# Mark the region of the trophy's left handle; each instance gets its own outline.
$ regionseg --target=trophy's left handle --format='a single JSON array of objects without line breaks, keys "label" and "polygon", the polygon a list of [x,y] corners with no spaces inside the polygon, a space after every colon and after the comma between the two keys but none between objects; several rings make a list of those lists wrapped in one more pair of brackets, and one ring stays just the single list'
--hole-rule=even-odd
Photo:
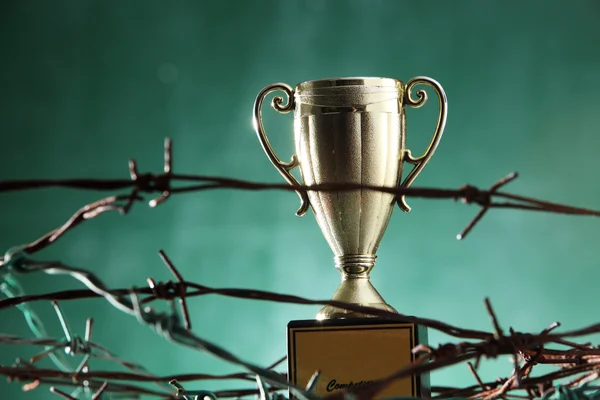
[{"label": "trophy's left handle", "polygon": [[[419,76],[408,81],[405,88],[405,102],[409,107],[418,108],[424,105],[427,100],[427,94],[425,90],[421,89],[416,92],[417,99],[413,99],[412,94],[412,90],[416,85],[423,84],[430,86],[436,92],[439,102],[439,110],[438,119],[434,134],[425,152],[420,157],[413,157],[409,149],[404,149],[404,161],[414,165],[414,167],[403,181],[401,187],[409,187],[419,174],[433,155],[438,145],[443,133],[445,127],[447,115],[447,100],[446,95],[441,85],[433,79],[428,77]],[[405,212],[409,212],[411,209],[407,203],[404,195],[398,197],[397,201],[400,208]]]},{"label": "trophy's left handle", "polygon": [[[258,95],[254,103],[253,120],[254,127],[261,145],[267,156],[271,162],[289,184],[293,186],[301,186],[297,179],[289,172],[300,164],[297,155],[293,154],[289,162],[282,161],[277,155],[271,145],[266,134],[262,120],[262,108],[263,102],[266,96],[275,91],[283,91],[287,97],[287,102],[283,104],[283,99],[280,95],[274,97],[271,104],[276,111],[283,114],[288,113],[294,109],[294,90],[288,85],[284,83],[276,83],[265,87]],[[296,190],[301,202],[300,208],[296,212],[296,216],[302,216],[307,212],[309,205],[308,197],[306,191]]]}]

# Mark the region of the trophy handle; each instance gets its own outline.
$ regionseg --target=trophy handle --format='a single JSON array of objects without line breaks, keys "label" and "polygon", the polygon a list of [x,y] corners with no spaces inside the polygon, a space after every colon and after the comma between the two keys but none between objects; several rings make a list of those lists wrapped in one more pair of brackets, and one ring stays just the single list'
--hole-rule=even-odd
[{"label": "trophy handle", "polygon": [[[415,108],[419,108],[425,104],[428,97],[426,91],[421,89],[416,92],[417,99],[413,99],[412,94],[412,90],[416,85],[423,84],[427,85],[434,89],[438,97],[440,110],[437,123],[434,134],[424,154],[418,157],[413,157],[409,149],[404,149],[404,161],[405,161],[415,166],[404,180],[400,186],[408,188],[413,182],[433,155],[438,145],[443,133],[445,127],[447,115],[447,100],[445,92],[439,83],[433,79],[428,77],[419,76],[408,81],[405,87],[405,101],[408,106]],[[405,212],[409,212],[411,208],[406,202],[404,194],[397,199],[399,208]]]},{"label": "trophy handle", "polygon": [[[258,95],[254,103],[253,118],[253,124],[261,145],[267,156],[271,162],[289,184],[293,186],[301,186],[297,179],[289,172],[298,166],[299,162],[296,154],[293,154],[289,162],[284,162],[277,156],[270,143],[266,134],[262,120],[262,107],[265,97],[271,93],[279,90],[284,92],[287,97],[287,102],[283,105],[283,98],[279,96],[275,96],[272,101],[271,106],[278,112],[283,114],[288,113],[294,109],[294,90],[288,85],[284,83],[276,83],[265,87]],[[296,190],[301,202],[300,208],[296,212],[296,216],[302,216],[307,212],[309,205],[308,197],[306,191],[302,191]]]}]

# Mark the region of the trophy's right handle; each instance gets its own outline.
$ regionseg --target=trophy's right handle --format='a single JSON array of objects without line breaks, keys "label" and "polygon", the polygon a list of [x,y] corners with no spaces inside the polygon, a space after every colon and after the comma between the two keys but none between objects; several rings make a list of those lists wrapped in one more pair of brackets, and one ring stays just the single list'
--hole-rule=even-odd
[{"label": "trophy's right handle", "polygon": [[[271,162],[289,184],[293,186],[301,186],[297,179],[289,172],[298,166],[299,162],[296,154],[293,154],[289,162],[282,161],[277,155],[271,145],[266,134],[262,120],[262,106],[266,96],[275,91],[283,91],[287,97],[287,102],[283,105],[283,98],[279,96],[274,97],[271,104],[276,111],[283,114],[288,113],[294,109],[294,90],[288,85],[284,83],[276,83],[265,87],[258,95],[254,103],[253,118],[253,124],[261,145],[267,156]],[[309,205],[308,197],[306,191],[296,190],[301,202],[300,208],[296,212],[296,216],[302,216],[307,212]]]},{"label": "trophy's right handle", "polygon": [[[447,97],[441,85],[433,79],[428,77],[420,76],[408,81],[405,87],[405,103],[409,106],[415,108],[419,108],[427,102],[427,92],[421,89],[416,92],[417,98],[412,98],[412,90],[417,85],[423,84],[429,86],[436,92],[439,102],[439,111],[437,124],[432,138],[426,150],[423,155],[416,157],[412,156],[411,151],[407,149],[404,150],[404,161],[414,165],[414,167],[403,181],[400,187],[408,188],[413,182],[428,162],[433,155],[438,145],[444,131],[447,115]],[[412,209],[406,202],[405,196],[402,195],[397,198],[398,205],[404,212],[408,212]],[[405,128],[406,122],[404,119],[403,125]]]}]

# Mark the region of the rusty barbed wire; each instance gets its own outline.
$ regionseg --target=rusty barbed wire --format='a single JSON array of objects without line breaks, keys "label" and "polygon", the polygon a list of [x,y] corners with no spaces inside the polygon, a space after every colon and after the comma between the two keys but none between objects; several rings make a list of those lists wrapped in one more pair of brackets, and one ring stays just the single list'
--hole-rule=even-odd
[{"label": "rusty barbed wire", "polygon": [[[23,391],[32,391],[41,385],[72,386],[79,388],[83,386],[88,392],[105,386],[103,390],[107,393],[116,393],[128,396],[143,395],[152,395],[158,398],[173,399],[178,398],[165,390],[167,382],[176,379],[183,382],[208,380],[213,381],[221,380],[256,381],[252,374],[244,373],[235,373],[220,375],[196,373],[165,376],[154,376],[143,372],[103,371],[91,371],[87,369],[70,373],[56,369],[39,368],[32,363],[18,358],[13,366],[0,366],[0,375],[5,375],[9,382],[24,382]],[[62,341],[50,338],[34,339],[21,338],[16,336],[2,334],[0,338],[0,344],[41,345],[60,345]],[[248,389],[214,391],[219,398],[232,398],[256,393],[256,390]],[[144,387],[120,383],[121,381],[158,384],[162,390],[154,390]],[[51,386],[50,390],[64,397],[65,393]],[[281,358],[271,365],[275,366],[281,362]],[[72,393],[70,398],[75,398]]]},{"label": "rusty barbed wire", "polygon": [[[39,262],[28,258],[23,254],[14,253],[5,258],[9,260],[16,260],[12,267],[16,273],[47,272],[53,274],[64,274],[71,275],[93,289],[86,291],[68,291],[40,296],[36,296],[36,300],[47,299],[58,297],[63,300],[73,300],[79,298],[94,297],[119,296],[129,294],[152,294],[148,297],[140,300],[140,303],[147,303],[165,296],[171,300],[183,294],[187,297],[207,295],[211,294],[243,299],[309,305],[331,305],[353,311],[368,314],[377,317],[396,321],[411,322],[437,330],[452,336],[473,339],[486,339],[492,334],[477,330],[461,328],[435,320],[396,313],[351,303],[347,303],[331,300],[313,300],[297,296],[255,289],[221,288],[215,288],[188,281],[164,283],[160,287],[172,289],[167,293],[162,293],[158,296],[154,292],[159,285],[150,277],[151,284],[149,288],[141,288],[110,290],[106,289],[99,290],[97,285],[103,286],[95,275],[88,271],[72,268],[57,262]],[[26,302],[27,298],[14,297],[8,299],[0,300],[0,309],[14,306]],[[161,250],[159,254],[164,263],[172,270],[177,270],[165,252]],[[66,296],[62,293],[76,292],[79,296]],[[186,289],[183,293],[180,286]]]},{"label": "rusty barbed wire", "polygon": [[[8,382],[28,382],[23,385],[23,391],[29,392],[38,388],[42,385],[51,385],[50,390],[54,387],[58,386],[63,387],[72,387],[77,390],[83,386],[81,380],[74,380],[70,378],[47,378],[39,377],[36,373],[36,367],[21,360],[17,359],[17,366],[2,368],[11,368],[10,372],[6,374]],[[104,391],[112,394],[114,398],[119,398],[114,395],[125,396],[121,398],[137,398],[141,395],[150,395],[154,398],[167,399],[174,399],[171,393],[130,384],[124,384],[116,382],[109,382]],[[94,379],[85,379],[85,387],[88,392],[99,389],[108,382]],[[29,375],[20,375],[16,372],[27,368]]]},{"label": "rusty barbed wire", "polygon": [[[486,300],[486,306],[494,328],[492,333],[454,328],[448,332],[448,324],[437,321],[433,323],[429,320],[393,314],[389,318],[407,318],[416,323],[420,323],[431,328],[452,333],[456,336],[471,339],[476,337],[479,341],[452,343],[441,345],[435,349],[422,347],[415,349],[415,352],[426,352],[425,356],[420,357],[415,364],[407,366],[380,383],[381,388],[395,380],[417,373],[423,373],[473,359],[477,361],[483,357],[494,358],[502,354],[508,354],[521,358],[530,364],[547,361],[564,367],[559,374],[551,375],[554,379],[567,377],[585,372],[595,373],[600,366],[598,361],[599,350],[585,345],[572,343],[572,349],[567,351],[553,350],[546,353],[544,345],[550,343],[571,344],[564,338],[598,332],[600,332],[600,323],[575,331],[568,331],[562,334],[551,333],[559,324],[553,324],[538,335],[517,332],[511,329],[509,335],[504,335],[490,304]],[[520,368],[515,368],[516,374],[499,386],[486,385],[485,399],[503,396],[507,391],[523,388],[525,384],[540,385],[540,378],[529,378]],[[261,299],[263,292],[239,289],[216,289],[208,288],[207,292],[224,295],[233,295],[247,299]],[[359,398],[372,398],[376,387],[372,387],[370,392],[359,394]],[[341,304],[334,302],[318,302],[333,304],[337,306],[352,308],[361,306]],[[175,296],[181,293],[175,289],[171,295]],[[479,394],[482,390],[474,390],[472,395]],[[565,371],[564,365],[573,366]],[[359,311],[369,311],[366,306]],[[163,252],[163,260],[169,260]],[[197,285],[189,284],[189,288]],[[127,378],[134,379],[131,374]],[[108,376],[101,376],[104,380]],[[39,344],[50,344],[43,342]]]},{"label": "rusty barbed wire", "polygon": [[190,381],[213,380],[238,380],[254,382],[255,378],[251,374],[245,373],[237,373],[220,375],[200,373],[177,374],[166,376],[156,376],[129,372],[111,371],[89,371],[83,375],[81,372],[75,373],[71,373],[53,369],[33,368],[26,368],[15,366],[0,366],[0,374],[10,377],[15,380],[53,378],[59,378],[67,380],[78,380],[85,376],[85,379],[91,379],[113,381],[159,382],[160,383],[166,383],[174,379],[183,382]]},{"label": "rusty barbed wire", "polygon": [[[539,346],[548,342],[567,343],[563,336],[551,336],[551,330],[558,326],[554,323],[551,329],[547,329],[539,335],[518,333],[511,330],[509,337],[502,335],[499,325],[490,305],[486,302],[495,329],[497,334],[476,331],[459,329],[440,322],[434,323],[429,320],[394,314],[389,315],[390,318],[402,318],[461,337],[484,339],[478,343],[466,342],[443,345],[436,349],[429,349],[429,353],[434,362],[420,364],[400,372],[391,379],[397,379],[418,372],[428,371],[474,358],[478,360],[483,356],[491,356],[495,357],[501,354],[529,353],[533,351],[539,352]],[[262,291],[239,289],[215,289],[192,283],[186,283],[186,287],[199,288],[206,294],[217,294],[247,299],[268,300],[273,299],[297,302],[304,304],[331,304],[341,307],[345,307],[365,312],[370,310],[359,306],[327,301],[313,301],[286,295],[280,295]],[[584,345],[577,345],[573,351],[563,352],[563,358],[558,350],[548,354],[557,362],[570,363],[575,357],[579,362],[586,361],[586,356],[598,356],[598,349],[585,350]],[[567,336],[582,335],[600,331],[600,323],[577,331],[566,332]],[[166,255],[161,253],[163,260],[174,267]],[[171,296],[176,296],[180,294],[179,290],[173,288]],[[56,268],[50,264],[48,268]],[[385,311],[380,316],[385,317]],[[453,348],[453,353],[447,350]],[[591,367],[585,366],[586,370]],[[579,371],[573,369],[574,373]]]},{"label": "rusty barbed wire", "polygon": [[[211,294],[238,298],[299,304],[329,305],[370,314],[377,317],[416,323],[467,341],[442,344],[435,348],[424,346],[413,349],[419,356],[416,361],[375,384],[327,397],[328,399],[363,400],[370,399],[391,382],[409,376],[472,360],[471,366],[477,385],[461,389],[433,388],[440,398],[462,396],[490,400],[500,397],[509,397],[513,391],[526,391],[527,398],[544,397],[561,390],[554,385],[555,381],[577,376],[562,386],[574,390],[598,378],[600,367],[600,350],[589,345],[573,343],[568,338],[600,332],[600,323],[559,334],[552,333],[557,323],[540,333],[521,333],[510,329],[508,336],[504,334],[488,301],[486,307],[492,321],[493,332],[464,329],[436,320],[391,313],[366,307],[327,300],[310,300],[296,296],[257,290],[228,288],[218,289],[185,280],[164,252],[158,253],[177,281],[163,282],[148,278],[148,287],[112,290],[106,287],[96,275],[86,270],[67,266],[59,262],[35,261],[29,256],[48,247],[75,227],[108,211],[129,212],[134,203],[145,200],[141,194],[160,193],[148,203],[153,208],[174,194],[216,189],[309,191],[372,190],[401,195],[434,199],[450,198],[481,207],[480,211],[457,237],[464,238],[491,208],[507,208],[577,215],[600,216],[600,211],[570,206],[503,192],[498,190],[516,178],[516,173],[510,174],[485,190],[466,185],[458,189],[373,187],[355,184],[327,184],[311,186],[262,183],[212,176],[176,174],[172,173],[172,142],[166,138],[164,150],[164,172],[160,174],[139,173],[135,159],[129,162],[130,179],[21,180],[0,182],[0,192],[50,187],[62,187],[86,190],[129,190],[129,193],[106,197],[81,208],[67,222],[36,240],[18,248],[11,249],[0,260],[0,278],[4,280],[7,275],[39,272],[68,275],[87,285],[88,290],[74,290],[26,296],[13,296],[0,301],[0,309],[40,300],[64,301],[92,297],[103,297],[118,309],[136,317],[139,321],[154,328],[165,339],[209,353],[242,367],[249,372],[229,375],[227,379],[252,380],[252,375],[258,378],[258,388],[212,392],[218,397],[236,397],[257,393],[264,400],[271,391],[290,389],[297,398],[310,400],[318,398],[311,391],[291,385],[285,376],[271,370],[282,360],[264,369],[243,361],[226,350],[191,333],[187,298]],[[0,366],[0,373],[15,381],[29,381],[23,387],[30,391],[42,384],[73,386],[97,399],[104,393],[149,394],[164,398],[178,398],[169,393],[118,383],[119,380],[162,383],[174,379],[178,381],[209,379],[222,379],[210,374],[199,374],[157,377],[148,374],[137,364],[121,362],[121,366],[139,368],[135,372],[90,371],[87,364],[93,353],[91,349],[101,349],[100,356],[116,362],[116,357],[106,349],[90,341],[91,325],[84,339],[73,336],[61,318],[67,340],[61,341],[46,338],[30,339],[0,334],[0,343],[39,345],[48,347],[33,360],[52,354],[57,349],[69,349],[72,354],[81,353],[85,358],[74,372],[38,368],[32,363],[21,360],[11,367]],[[510,377],[485,384],[477,374],[476,369],[480,359],[497,357],[512,354],[514,367]],[[183,325],[174,309],[165,314],[140,306],[157,300],[167,301],[173,308],[175,301],[179,302]],[[560,370],[537,377],[531,377],[532,368],[540,363],[558,366]],[[548,344],[567,346],[567,350],[545,349]],[[69,399],[76,398],[54,388],[54,393]],[[186,185],[173,188],[174,182]],[[137,295],[147,295],[141,300]],[[271,385],[268,389],[263,379]],[[586,390],[595,388],[587,385]]]},{"label": "rusty barbed wire", "polygon": [[[29,255],[43,249],[57,240],[68,231],[84,221],[110,211],[117,211],[124,214],[128,213],[135,202],[145,200],[139,193],[161,193],[150,201],[148,206],[155,207],[162,203],[174,194],[220,189],[255,190],[277,190],[306,192],[311,191],[338,191],[371,190],[405,196],[433,199],[450,199],[459,200],[465,204],[476,204],[483,208],[456,238],[463,240],[490,208],[507,208],[575,215],[600,216],[600,211],[578,207],[502,192],[500,188],[518,177],[516,171],[494,183],[487,191],[471,185],[465,185],[458,189],[423,188],[415,187],[382,187],[348,183],[326,184],[308,186],[259,182],[215,176],[180,174],[172,173],[172,140],[166,137],[164,144],[164,170],[162,174],[139,173],[135,159],[129,161],[129,179],[40,179],[5,181],[0,181],[0,193],[54,187],[101,191],[130,189],[129,194],[105,197],[78,210],[66,223],[27,245],[25,250]],[[187,183],[189,186],[173,187],[174,182]],[[494,199],[505,200],[501,202]]]},{"label": "rusty barbed wire", "polygon": [[135,317],[139,322],[152,328],[158,334],[167,340],[200,351],[206,352],[216,357],[245,369],[254,374],[261,376],[277,387],[283,389],[288,389],[297,397],[304,400],[312,400],[315,396],[290,383],[279,374],[249,362],[245,361],[223,348],[211,342],[196,335],[182,325],[179,317],[175,311],[173,301],[169,302],[173,309],[169,312],[159,312],[149,307],[142,307],[140,300],[135,292],[131,291],[127,296],[114,295],[96,275],[89,271],[78,268],[70,267],[60,262],[41,262],[30,259],[22,249],[12,249],[3,259],[3,268],[10,268],[11,272],[18,274],[40,272],[56,275],[67,275],[78,280],[89,288],[103,297],[118,310]]},{"label": "rusty barbed wire", "polygon": [[[412,351],[416,353],[426,351],[427,355],[404,367],[388,377],[372,384],[349,390],[355,400],[371,399],[393,381],[413,375],[428,372],[470,360],[476,359],[475,365],[468,363],[478,384],[470,387],[461,389],[432,387],[432,392],[439,394],[435,398],[449,398],[464,397],[491,400],[502,397],[507,397],[507,393],[513,391],[526,391],[528,400],[537,397],[547,397],[562,388],[579,388],[583,381],[590,382],[599,379],[600,365],[599,348],[564,341],[564,337],[577,336],[600,332],[600,323],[579,330],[556,335],[550,332],[560,325],[556,323],[538,334],[516,332],[511,327],[509,336],[504,334],[488,299],[485,299],[485,305],[492,322],[494,330],[492,337],[478,342],[464,342],[443,344],[434,349],[424,346],[417,346]],[[513,355],[514,368],[509,378],[498,380],[494,383],[484,383],[475,371],[481,358],[496,358],[500,355]],[[537,363],[538,358],[543,359],[547,351],[553,361],[547,363],[562,366],[559,370],[536,377],[530,377],[531,371]],[[573,347],[568,350],[547,350],[544,346],[550,343],[559,343]],[[574,376],[580,374],[584,375],[559,386],[553,385],[554,381]],[[324,397],[328,400],[346,399],[345,394],[335,394]],[[598,398],[600,394],[599,387],[589,386],[587,390],[596,391],[594,398]],[[519,398],[518,394],[510,397]]]}]

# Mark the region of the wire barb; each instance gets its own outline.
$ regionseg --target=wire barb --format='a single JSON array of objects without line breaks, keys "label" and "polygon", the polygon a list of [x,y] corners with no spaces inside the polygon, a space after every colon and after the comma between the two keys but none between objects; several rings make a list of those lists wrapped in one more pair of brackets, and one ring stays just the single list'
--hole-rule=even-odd
[{"label": "wire barb", "polygon": [[460,234],[457,235],[457,239],[460,240],[464,239],[467,235],[483,217],[488,212],[489,208],[494,206],[492,198],[500,188],[509,183],[518,177],[518,172],[512,172],[505,177],[499,180],[490,187],[489,191],[483,192],[478,189],[468,185],[463,187],[465,195],[461,197],[461,201],[466,204],[475,203],[479,204],[482,208],[463,230]]},{"label": "wire barb", "polygon": [[191,320],[190,318],[186,300],[186,294],[187,290],[186,283],[183,277],[177,269],[163,250],[159,250],[159,255],[164,263],[175,277],[178,281],[179,297],[179,302],[182,313],[184,318],[185,328],[189,330],[191,329]]},{"label": "wire barb", "polygon": [[[104,382],[100,388],[92,395],[91,400],[99,400],[104,392],[106,390],[108,386],[108,382]],[[77,398],[67,394],[58,389],[54,387],[50,387],[50,392],[51,392],[60,396],[68,400],[78,400]]]},{"label": "wire barb", "polygon": [[177,389],[174,398],[176,399],[180,399],[182,398],[187,400],[189,396],[194,396],[194,399],[203,400],[218,400],[217,395],[213,392],[202,390],[189,391],[184,389],[184,387],[175,379],[173,379],[168,383]]},{"label": "wire barb", "polygon": [[157,206],[162,203],[169,198],[171,193],[170,186],[170,182],[172,178],[172,142],[170,138],[166,138],[164,142],[164,165],[163,169],[164,173],[162,176],[157,177],[156,184],[157,190],[161,191],[161,195],[155,198],[150,201],[149,205],[153,208]]}]

